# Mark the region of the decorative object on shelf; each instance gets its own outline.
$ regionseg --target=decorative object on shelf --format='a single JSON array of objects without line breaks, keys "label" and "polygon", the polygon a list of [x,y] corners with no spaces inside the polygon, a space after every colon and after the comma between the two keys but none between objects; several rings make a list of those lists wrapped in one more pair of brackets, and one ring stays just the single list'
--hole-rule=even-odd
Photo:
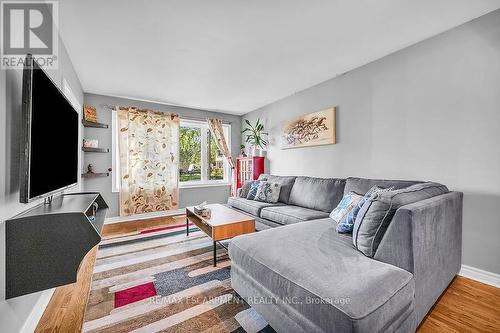
[{"label": "decorative object on shelf", "polygon": [[87,173],[94,173],[94,169],[92,164],[88,164],[87,169]]},{"label": "decorative object on shelf", "polygon": [[298,117],[283,123],[281,136],[282,144],[282,149],[312,146],[332,144],[336,144],[336,134],[335,111],[335,107],[312,113]]},{"label": "decorative object on shelf", "polygon": [[83,147],[88,148],[98,148],[98,140],[96,139],[83,139]]},{"label": "decorative object on shelf", "polygon": [[269,142],[262,137],[268,133],[264,133],[264,126],[260,123],[260,119],[257,119],[255,126],[251,124],[249,120],[245,118],[245,122],[248,126],[244,129],[243,129],[241,133],[246,135],[245,141],[252,146],[252,156],[263,156],[263,151]]},{"label": "decorative object on shelf", "polygon": [[108,172],[96,173],[92,164],[88,164],[87,168],[87,172],[81,174],[82,178],[87,179],[92,178],[105,177],[109,176],[109,173],[113,170],[110,168],[108,168]]},{"label": "decorative object on shelf", "polygon": [[88,105],[84,105],[84,119],[85,121],[97,123],[97,115],[96,108],[92,106]]},{"label": "decorative object on shelf", "polygon": [[194,213],[200,216],[205,218],[210,219],[211,215],[211,211],[210,208],[206,207],[207,203],[205,200],[204,202],[198,205],[193,207],[193,209]]},{"label": "decorative object on shelf", "polygon": [[245,145],[241,144],[243,145],[240,145],[240,156],[243,157],[247,157],[247,155],[245,151]]},{"label": "decorative object on shelf", "polygon": [[257,180],[262,173],[264,173],[264,167],[265,157],[254,156],[252,157],[238,157],[236,165],[236,189],[241,188],[246,181],[253,180]]}]

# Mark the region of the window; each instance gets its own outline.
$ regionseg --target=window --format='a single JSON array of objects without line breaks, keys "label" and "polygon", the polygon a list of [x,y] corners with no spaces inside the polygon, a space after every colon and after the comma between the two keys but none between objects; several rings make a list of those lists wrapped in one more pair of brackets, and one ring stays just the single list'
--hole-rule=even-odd
[{"label": "window", "polygon": [[[230,169],[224,157],[218,149],[216,144],[211,134],[205,121],[181,120],[180,124],[179,143],[179,183],[181,187],[195,186],[226,183],[230,183]],[[117,112],[113,109],[112,114],[112,148],[112,192],[119,192],[120,182],[120,165]],[[230,147],[230,134],[231,128],[229,124],[223,124],[224,134],[226,138],[228,146]]]},{"label": "window", "polygon": [[179,159],[180,163],[179,168],[180,176],[179,178],[180,182],[198,181],[202,179],[201,175],[202,161],[202,127],[184,126],[181,125],[179,136]]},{"label": "window", "polygon": [[[206,184],[229,183],[229,167],[224,157],[217,147],[206,122],[202,121],[184,120],[181,119],[180,127],[179,150],[179,177],[180,185],[189,186]],[[228,144],[230,147],[230,125],[223,124],[223,130]]]}]

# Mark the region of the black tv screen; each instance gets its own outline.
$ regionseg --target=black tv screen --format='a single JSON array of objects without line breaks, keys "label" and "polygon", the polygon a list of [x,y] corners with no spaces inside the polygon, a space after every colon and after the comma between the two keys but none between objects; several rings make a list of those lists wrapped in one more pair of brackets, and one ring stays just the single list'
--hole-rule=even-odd
[{"label": "black tv screen", "polygon": [[78,163],[79,146],[78,129],[78,113],[61,91],[38,65],[29,54],[25,63],[23,74],[23,127],[24,145],[22,150],[21,173],[21,194],[20,201],[26,203],[33,200],[54,194],[77,184],[79,168]]}]

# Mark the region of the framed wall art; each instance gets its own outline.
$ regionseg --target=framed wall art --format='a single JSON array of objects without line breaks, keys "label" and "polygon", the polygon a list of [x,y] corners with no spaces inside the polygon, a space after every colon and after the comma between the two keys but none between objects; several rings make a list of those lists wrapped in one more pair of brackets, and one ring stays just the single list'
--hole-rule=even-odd
[{"label": "framed wall art", "polygon": [[334,107],[311,113],[285,121],[282,125],[281,135],[282,149],[286,149],[311,146],[334,144],[336,143],[336,137],[335,108]]}]

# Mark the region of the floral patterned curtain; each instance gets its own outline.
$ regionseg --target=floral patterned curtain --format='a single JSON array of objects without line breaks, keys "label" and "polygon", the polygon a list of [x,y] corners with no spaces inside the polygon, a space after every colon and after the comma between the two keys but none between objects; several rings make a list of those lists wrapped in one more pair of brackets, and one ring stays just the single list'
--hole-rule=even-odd
[{"label": "floral patterned curtain", "polygon": [[222,125],[222,121],[219,119],[208,119],[208,126],[210,130],[212,136],[215,140],[217,147],[226,159],[231,169],[231,177],[232,181],[231,188],[231,195],[234,195],[234,172],[235,164],[226,140],[224,136],[224,133]]},{"label": "floral patterned curtain", "polygon": [[119,142],[121,183],[120,194],[120,215],[123,216],[142,213],[178,209],[178,160],[179,116],[175,114],[125,107],[118,108]]}]

